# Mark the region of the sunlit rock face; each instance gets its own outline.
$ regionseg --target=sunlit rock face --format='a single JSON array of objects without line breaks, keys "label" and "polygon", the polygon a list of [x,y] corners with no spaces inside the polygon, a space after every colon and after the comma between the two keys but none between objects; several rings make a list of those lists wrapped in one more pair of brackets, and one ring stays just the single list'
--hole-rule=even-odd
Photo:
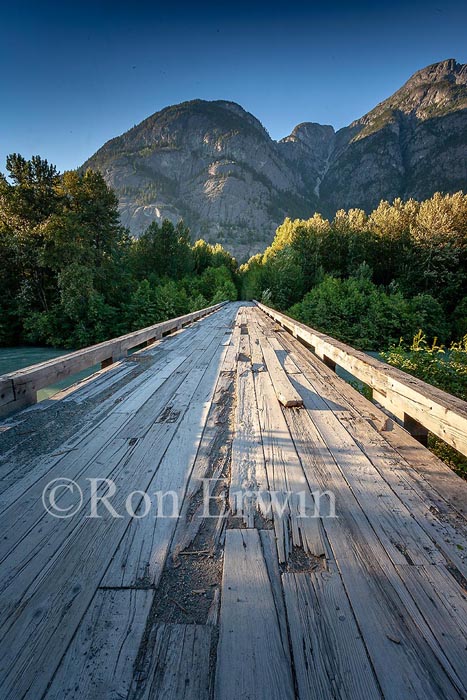
[{"label": "sunlit rock face", "polygon": [[196,100],[169,107],[153,115],[121,136],[109,141],[82,166],[100,170],[119,196],[122,221],[137,236],[153,221],[184,219],[191,229],[193,237],[221,243],[241,260],[261,250],[271,241],[277,226],[286,217],[309,217],[316,209],[331,217],[339,208],[360,207],[370,211],[383,198],[407,197],[426,198],[436,191],[451,192],[467,188],[467,67],[450,59],[418,71],[402,88],[363,117],[337,132],[330,126],[308,123],[299,124],[290,135],[278,142],[274,141],[256,118],[233,102]]}]

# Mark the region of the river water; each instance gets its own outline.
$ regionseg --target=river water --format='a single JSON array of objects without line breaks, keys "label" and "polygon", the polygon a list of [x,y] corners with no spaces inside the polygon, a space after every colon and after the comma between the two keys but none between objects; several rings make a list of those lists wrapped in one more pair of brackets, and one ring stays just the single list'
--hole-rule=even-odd
[{"label": "river water", "polygon": [[[14,347],[0,348],[0,376],[7,373],[38,363],[61,356],[65,355],[72,351],[63,349],[39,347],[22,346]],[[58,391],[65,388],[78,381],[92,374],[100,368],[96,365],[73,375],[55,384],[38,391],[38,400],[50,397]]]}]

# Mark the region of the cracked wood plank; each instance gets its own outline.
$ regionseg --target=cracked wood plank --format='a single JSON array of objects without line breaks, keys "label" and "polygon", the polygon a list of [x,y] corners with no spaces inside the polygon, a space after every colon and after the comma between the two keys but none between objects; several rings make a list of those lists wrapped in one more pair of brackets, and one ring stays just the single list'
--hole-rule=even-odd
[{"label": "cracked wood plank", "polygon": [[264,359],[273,384],[275,393],[278,400],[284,407],[297,407],[303,405],[303,400],[301,396],[292,385],[288,378],[286,373],[279,360],[274,349],[265,337],[261,344]]},{"label": "cracked wood plank", "polygon": [[154,626],[150,633],[148,645],[148,654],[144,662],[144,666],[137,669],[136,677],[127,700],[210,700],[210,659],[212,627],[208,625],[164,624],[160,623]]},{"label": "cracked wood plank", "polygon": [[236,384],[237,394],[234,422],[234,434],[232,446],[231,474],[229,494],[229,503],[233,515],[242,517],[246,527],[253,527],[256,507],[261,507],[261,502],[257,498],[258,492],[266,491],[268,487],[257,407],[253,374],[250,355],[250,344],[248,334],[241,334],[237,364],[237,380]]},{"label": "cracked wood plank", "polygon": [[72,642],[60,664],[52,683],[46,694],[46,700],[96,700],[115,700],[119,698],[126,698],[130,688],[136,654],[144,632],[154,593],[153,591],[119,590],[98,590],[75,635]]},{"label": "cracked wood plank", "polygon": [[295,696],[292,676],[287,650],[284,646],[272,589],[264,559],[258,529],[233,529],[226,532],[225,556],[223,573],[219,639],[215,688],[215,700],[292,700]]},{"label": "cracked wood plank", "polygon": [[349,599],[384,696],[389,700],[439,700],[440,697],[459,700],[462,696],[462,686],[449,661],[399,575],[362,509],[341,473],[307,411],[293,410],[286,414],[302,460],[315,473],[321,488],[335,493],[337,517],[323,517],[323,524]]},{"label": "cracked wood plank", "polygon": [[381,700],[381,693],[336,566],[330,562],[331,570],[307,573],[286,574],[282,576],[292,644],[294,663],[297,679],[299,700],[321,700],[325,698],[345,700]]}]

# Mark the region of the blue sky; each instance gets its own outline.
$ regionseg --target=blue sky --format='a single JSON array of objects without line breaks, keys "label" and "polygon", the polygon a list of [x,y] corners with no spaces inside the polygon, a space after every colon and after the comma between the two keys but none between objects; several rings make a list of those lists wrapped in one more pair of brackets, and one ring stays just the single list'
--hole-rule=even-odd
[{"label": "blue sky", "polygon": [[56,164],[61,170],[78,166],[104,143],[165,106],[194,98],[235,100],[260,119],[273,138],[282,138],[302,121],[315,121],[341,127],[355,120],[402,85],[411,74],[423,66],[449,57],[467,63],[467,4],[463,2],[392,2],[276,3],[233,2],[203,3],[81,0],[56,2],[0,0],[0,170],[4,170],[6,153],[19,152],[28,157],[37,153]]}]

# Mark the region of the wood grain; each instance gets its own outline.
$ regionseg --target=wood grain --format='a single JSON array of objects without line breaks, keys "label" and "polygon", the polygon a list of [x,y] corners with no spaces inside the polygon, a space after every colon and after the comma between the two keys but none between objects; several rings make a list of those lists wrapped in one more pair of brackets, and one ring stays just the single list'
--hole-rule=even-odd
[{"label": "wood grain", "polygon": [[223,574],[219,640],[217,660],[215,700],[292,700],[294,696],[293,682],[287,651],[284,647],[272,590],[262,552],[258,530],[246,529],[233,529],[226,532],[225,557]]}]

